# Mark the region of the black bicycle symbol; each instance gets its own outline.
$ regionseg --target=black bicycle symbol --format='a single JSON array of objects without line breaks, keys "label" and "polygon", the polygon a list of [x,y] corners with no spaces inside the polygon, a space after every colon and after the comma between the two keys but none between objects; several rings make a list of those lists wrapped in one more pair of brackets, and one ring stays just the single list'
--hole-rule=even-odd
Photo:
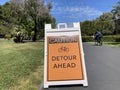
[{"label": "black bicycle symbol", "polygon": [[68,48],[64,46],[61,47],[57,49],[59,50],[57,51],[62,52],[69,52],[69,48]]}]

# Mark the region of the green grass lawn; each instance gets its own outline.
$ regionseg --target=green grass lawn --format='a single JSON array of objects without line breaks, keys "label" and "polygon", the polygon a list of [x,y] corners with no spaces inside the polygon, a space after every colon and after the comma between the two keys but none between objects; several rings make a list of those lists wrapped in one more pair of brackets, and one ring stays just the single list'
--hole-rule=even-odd
[{"label": "green grass lawn", "polygon": [[0,39],[0,90],[38,90],[38,86],[41,82],[43,78],[43,56],[44,52],[43,45],[44,47],[43,42],[35,42],[19,43],[15,43],[11,40]]},{"label": "green grass lawn", "polygon": [[[38,90],[38,88],[43,79],[43,67],[44,51],[44,47],[43,49],[44,43],[42,42],[35,42],[19,43],[15,43],[11,40],[0,39],[0,90]],[[120,43],[112,42],[104,42],[104,44],[111,45],[120,46]],[[94,44],[93,42],[92,44]]]}]

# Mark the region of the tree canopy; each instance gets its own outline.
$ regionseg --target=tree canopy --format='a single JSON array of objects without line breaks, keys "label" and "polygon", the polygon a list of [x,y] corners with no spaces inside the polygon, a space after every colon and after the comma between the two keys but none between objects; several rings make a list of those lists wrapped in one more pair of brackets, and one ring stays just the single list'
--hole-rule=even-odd
[{"label": "tree canopy", "polygon": [[119,0],[116,5],[117,6],[113,6],[113,10],[112,8],[111,12],[106,12],[101,15],[94,20],[88,20],[81,22],[81,25],[82,35],[90,35],[94,34],[95,30],[99,30],[98,29],[105,35],[118,34],[120,34],[120,0]]},{"label": "tree canopy", "polygon": [[[44,35],[44,24],[47,23],[51,23],[55,26],[56,21],[55,18],[50,15],[50,13],[52,6],[51,2],[50,2],[46,5],[45,6],[44,0],[10,0],[10,2],[8,2],[5,4],[1,6],[0,7],[0,23],[1,23],[0,27],[2,27],[2,31],[0,28],[0,33],[6,34],[5,31],[6,30],[7,30],[9,34],[10,32],[12,35],[13,30],[14,32],[14,27],[19,28],[18,30],[20,30],[19,26],[20,27],[22,28],[20,29],[24,29],[28,32],[28,36],[32,33],[30,32],[34,32],[33,41],[36,41],[37,37],[43,37]],[[7,26],[9,29],[6,29]],[[9,28],[10,26],[11,28]]]},{"label": "tree canopy", "polygon": [[113,33],[114,25],[114,23],[112,19],[112,14],[110,13],[103,13],[102,15],[94,20],[88,20],[81,22],[81,25],[82,35],[93,35],[96,30],[100,30],[103,34],[108,35]]},{"label": "tree canopy", "polygon": [[[44,37],[44,24],[47,23],[51,23],[55,28],[56,24],[56,19],[53,17],[52,17],[50,13],[52,8],[52,3],[50,2],[47,4],[45,4],[44,0],[9,0],[11,1],[4,4],[5,5],[0,5],[0,35],[3,34],[1,35],[9,34],[13,35],[15,32],[19,32],[21,30],[22,33],[24,30],[25,35],[29,37],[32,37],[32,40],[35,41],[38,39],[36,38]],[[105,35],[116,34],[120,34],[120,0],[119,0],[115,7],[114,5],[113,8],[111,11],[112,12],[106,12],[101,15],[95,19],[93,20],[86,20],[82,22],[80,22],[81,25],[82,35],[93,35],[94,32],[98,29]],[[16,28],[18,29],[15,29]]]}]

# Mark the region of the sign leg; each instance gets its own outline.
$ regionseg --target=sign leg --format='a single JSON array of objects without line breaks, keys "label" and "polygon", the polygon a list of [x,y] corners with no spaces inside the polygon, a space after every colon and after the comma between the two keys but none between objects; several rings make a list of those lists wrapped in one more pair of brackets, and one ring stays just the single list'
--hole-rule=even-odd
[{"label": "sign leg", "polygon": [[44,88],[48,88],[50,87],[46,84],[44,84]]}]

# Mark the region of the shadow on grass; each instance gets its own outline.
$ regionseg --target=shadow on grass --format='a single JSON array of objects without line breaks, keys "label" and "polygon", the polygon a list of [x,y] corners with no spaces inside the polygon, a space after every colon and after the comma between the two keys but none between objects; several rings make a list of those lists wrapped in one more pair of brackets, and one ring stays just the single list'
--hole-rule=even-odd
[{"label": "shadow on grass", "polygon": [[[37,40],[34,42],[44,42],[44,39],[39,39],[41,40]],[[35,41],[29,40],[23,40],[23,42],[33,42]]]}]

